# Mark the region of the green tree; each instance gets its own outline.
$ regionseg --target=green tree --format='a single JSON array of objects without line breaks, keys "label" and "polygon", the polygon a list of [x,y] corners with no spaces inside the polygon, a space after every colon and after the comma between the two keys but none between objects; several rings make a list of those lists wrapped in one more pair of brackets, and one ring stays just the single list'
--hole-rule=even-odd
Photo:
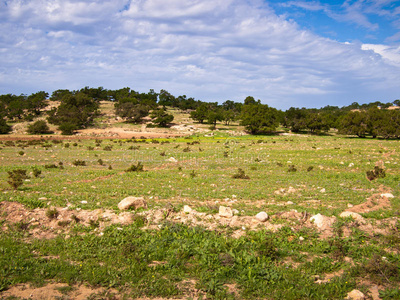
[{"label": "green tree", "polygon": [[142,122],[143,118],[149,115],[149,107],[146,105],[140,104],[136,104],[133,102],[122,102],[124,103],[120,103],[116,104],[115,111],[117,115],[121,117],[126,119],[127,122],[134,123],[138,123]]},{"label": "green tree", "polygon": [[42,109],[46,107],[47,105],[46,101],[48,97],[48,93],[47,93],[43,91],[39,91],[41,92],[34,93],[27,97],[27,102],[28,102],[27,106],[28,110],[36,115],[39,115],[41,110]]},{"label": "green tree", "polygon": [[172,114],[169,114],[162,108],[154,110],[153,110],[150,116],[153,120],[151,121],[161,127],[167,127],[167,125],[173,121],[174,117]]},{"label": "green tree", "polygon": [[368,131],[368,120],[367,115],[365,111],[352,111],[344,115],[340,120],[339,134],[353,135],[357,135],[359,137],[364,137],[367,135]]},{"label": "green tree", "polygon": [[0,134],[6,134],[10,132],[11,131],[12,127],[7,124],[5,119],[1,118],[0,119]]},{"label": "green tree", "polygon": [[209,110],[209,105],[206,103],[201,103],[196,109],[190,113],[190,117],[194,120],[200,122],[198,123],[203,123],[207,118],[207,117]]},{"label": "green tree", "polygon": [[27,132],[30,134],[45,134],[50,133],[50,130],[45,120],[39,120],[29,125],[28,126]]},{"label": "green tree", "polygon": [[280,115],[277,109],[269,107],[268,105],[264,105],[260,103],[254,104],[247,104],[243,105],[241,116],[241,125],[245,126],[246,130],[253,134],[272,132],[276,130],[276,128],[279,124],[280,119]]}]

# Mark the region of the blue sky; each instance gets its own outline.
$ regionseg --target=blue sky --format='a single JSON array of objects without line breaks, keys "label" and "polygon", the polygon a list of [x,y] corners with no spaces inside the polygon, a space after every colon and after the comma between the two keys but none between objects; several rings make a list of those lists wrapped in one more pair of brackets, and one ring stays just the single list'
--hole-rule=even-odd
[{"label": "blue sky", "polygon": [[222,102],[226,100],[242,101],[250,95],[273,107],[284,109],[291,107],[321,107],[327,105],[344,106],[356,101],[362,103],[375,101],[390,102],[400,98],[400,1],[382,0],[325,1],[199,0],[85,0],[9,0],[0,2],[0,93],[28,94],[42,90],[49,92],[59,89],[79,89],[86,86],[113,89],[128,87],[140,92],[165,89],[174,95],[186,95],[200,100]]}]

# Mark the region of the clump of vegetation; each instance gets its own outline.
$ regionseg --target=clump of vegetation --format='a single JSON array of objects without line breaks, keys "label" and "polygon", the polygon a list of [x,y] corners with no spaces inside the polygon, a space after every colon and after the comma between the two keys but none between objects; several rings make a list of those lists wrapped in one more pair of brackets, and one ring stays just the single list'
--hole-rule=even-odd
[{"label": "clump of vegetation", "polygon": [[386,173],[384,169],[378,166],[376,166],[375,165],[374,170],[367,171],[366,173],[367,179],[371,181],[374,180],[378,178],[384,178],[386,175]]},{"label": "clump of vegetation", "polygon": [[313,166],[309,166],[307,169],[307,173],[308,172],[312,171],[314,167]]},{"label": "clump of vegetation", "polygon": [[125,171],[128,172],[140,172],[144,171],[143,167],[144,167],[142,163],[140,161],[136,164],[137,165],[133,164]]},{"label": "clump of vegetation", "polygon": [[135,214],[132,216],[132,220],[135,225],[140,228],[146,225],[147,221],[146,217],[142,215]]},{"label": "clump of vegetation", "polygon": [[297,170],[297,168],[293,165],[289,165],[288,172],[296,172]]},{"label": "clump of vegetation", "polygon": [[240,168],[238,168],[237,173],[235,173],[232,177],[232,178],[239,179],[250,179],[250,177],[249,176],[245,174],[244,170]]},{"label": "clump of vegetation", "polygon": [[33,168],[32,166],[32,172],[35,178],[39,177],[40,176],[42,172],[38,167],[34,166]]},{"label": "clump of vegetation", "polygon": [[104,163],[102,159],[98,159],[98,163],[99,165],[103,165]]},{"label": "clump of vegetation", "polygon": [[104,149],[102,150],[107,151],[112,151],[112,145],[108,145],[102,148]]},{"label": "clump of vegetation", "polygon": [[48,211],[47,209],[45,214],[47,218],[48,217],[50,219],[55,219],[57,218],[59,214],[56,208],[49,208]]},{"label": "clump of vegetation", "polygon": [[190,152],[190,150],[189,146],[185,148],[184,147],[183,152]]},{"label": "clump of vegetation", "polygon": [[21,151],[18,152],[19,155],[22,156],[26,153],[25,152],[21,150]]},{"label": "clump of vegetation", "polygon": [[71,163],[75,166],[86,166],[86,162],[82,160],[77,159]]},{"label": "clump of vegetation", "polygon": [[2,118],[0,118],[0,134],[5,134],[9,133],[12,129],[12,127],[8,125],[4,119]]},{"label": "clump of vegetation", "polygon": [[55,164],[47,164],[43,167],[46,169],[56,169],[59,167]]},{"label": "clump of vegetation", "polygon": [[90,151],[94,150],[94,147],[93,146],[89,146],[87,147],[88,151]]},{"label": "clump of vegetation", "polygon": [[197,174],[193,169],[189,175],[192,179],[193,178],[197,176]]},{"label": "clump of vegetation", "polygon": [[30,134],[46,134],[51,133],[51,132],[48,125],[47,125],[46,121],[42,120],[38,120],[32,124],[28,125],[27,132]]},{"label": "clump of vegetation", "polygon": [[27,172],[27,170],[23,169],[16,169],[14,170],[6,172],[8,173],[8,184],[10,184],[12,188],[16,190],[22,185],[24,180],[29,178],[30,177],[26,174]]},{"label": "clump of vegetation", "polygon": [[166,154],[164,150],[163,152],[159,153],[161,154],[159,155],[164,157]]}]

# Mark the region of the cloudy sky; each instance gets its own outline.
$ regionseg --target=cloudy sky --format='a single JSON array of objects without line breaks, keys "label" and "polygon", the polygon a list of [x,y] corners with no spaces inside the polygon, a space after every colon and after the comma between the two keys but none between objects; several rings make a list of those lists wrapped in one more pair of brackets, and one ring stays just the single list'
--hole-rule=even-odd
[{"label": "cloudy sky", "polygon": [[200,100],[222,102],[226,100],[242,101],[250,95],[273,107],[284,109],[291,107],[321,107],[327,105],[348,105],[355,101],[362,103],[375,101],[390,102],[400,98],[400,1],[386,0],[310,1],[214,0],[32,0],[0,0],[0,94],[28,94],[43,90],[49,92],[59,89],[79,89],[86,86],[113,89],[128,87],[140,92],[165,89],[176,96],[183,94]]}]

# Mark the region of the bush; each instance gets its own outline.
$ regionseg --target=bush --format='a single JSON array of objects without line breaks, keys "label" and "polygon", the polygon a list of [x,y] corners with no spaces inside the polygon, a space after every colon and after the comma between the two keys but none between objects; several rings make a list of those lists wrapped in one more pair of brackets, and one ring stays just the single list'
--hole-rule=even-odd
[{"label": "bush", "polygon": [[62,135],[73,135],[77,127],[75,124],[69,123],[63,123],[59,125],[59,130],[61,130]]},{"label": "bush", "polygon": [[134,165],[134,164],[125,171],[127,172],[140,172],[144,171],[143,168],[143,166],[141,162],[138,162],[137,165]]},{"label": "bush", "polygon": [[0,118],[0,134],[6,134],[10,132],[12,128],[13,127],[9,126],[3,118]]},{"label": "bush", "polygon": [[378,166],[375,166],[373,171],[367,171],[366,173],[367,179],[371,181],[378,178],[384,178],[386,175],[385,170],[382,168]]},{"label": "bush", "polygon": [[45,120],[40,120],[35,122],[34,123],[29,125],[27,131],[30,134],[43,134],[50,133],[50,130]]},{"label": "bush", "polygon": [[39,177],[41,174],[42,173],[40,169],[39,168],[34,166],[33,168],[32,166],[32,171],[35,178]]},{"label": "bush", "polygon": [[71,163],[75,166],[86,166],[86,162],[82,160],[77,159],[73,162]]},{"label": "bush", "polygon": [[27,179],[30,177],[26,174],[27,170],[23,169],[14,169],[16,170],[8,171],[9,178],[7,182],[12,186],[15,190],[23,184],[23,180]]},{"label": "bush", "polygon": [[245,174],[244,170],[243,170],[240,168],[238,168],[238,172],[232,176],[232,178],[239,179],[250,179],[250,177],[246,175]]}]

